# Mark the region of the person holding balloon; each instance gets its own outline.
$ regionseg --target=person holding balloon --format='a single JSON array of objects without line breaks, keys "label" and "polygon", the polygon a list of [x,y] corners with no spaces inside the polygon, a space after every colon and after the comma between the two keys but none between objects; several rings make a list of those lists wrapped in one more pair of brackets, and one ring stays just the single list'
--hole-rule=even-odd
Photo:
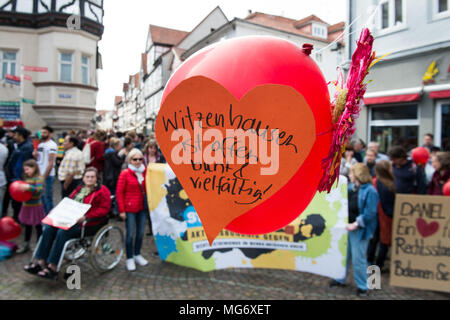
[{"label": "person holding balloon", "polygon": [[432,156],[432,165],[435,171],[430,182],[428,187],[427,194],[432,195],[444,195],[443,188],[446,183],[450,180],[450,152],[438,152]]},{"label": "person holding balloon", "polygon": [[44,208],[41,201],[41,197],[44,189],[44,181],[36,161],[31,159],[23,163],[24,179],[25,183],[20,185],[18,189],[23,192],[31,192],[32,196],[31,199],[23,203],[18,217],[20,222],[25,226],[25,241],[16,253],[24,253],[29,251],[33,227],[35,227],[37,234],[37,240],[42,234],[42,228],[41,221],[46,215]]},{"label": "person holding balloon", "polygon": [[[14,182],[22,179],[23,171],[23,163],[28,160],[33,158],[32,154],[34,149],[32,143],[28,139],[31,133],[30,131],[24,128],[19,126],[12,130],[14,133],[14,141],[16,142],[17,146],[12,153],[8,160],[6,167],[6,172],[8,179],[12,182]],[[18,216],[20,212],[21,207],[22,203],[13,199],[12,203],[13,211],[13,216],[14,220],[18,222]]]},{"label": "person holding balloon", "polygon": [[409,160],[406,152],[404,148],[400,146],[394,146],[389,150],[388,154],[393,164],[393,172],[395,179],[395,186],[398,194],[425,194],[427,188],[425,180],[425,176],[424,169],[420,166],[416,164],[413,160]]}]

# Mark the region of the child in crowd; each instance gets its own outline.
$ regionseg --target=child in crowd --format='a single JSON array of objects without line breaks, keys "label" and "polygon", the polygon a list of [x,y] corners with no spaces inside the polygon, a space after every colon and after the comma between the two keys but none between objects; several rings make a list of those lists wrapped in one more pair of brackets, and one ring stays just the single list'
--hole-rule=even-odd
[{"label": "child in crowd", "polygon": [[42,228],[41,221],[46,215],[41,201],[41,197],[43,192],[44,180],[40,173],[38,165],[36,161],[32,159],[30,159],[23,164],[24,176],[24,180],[27,184],[21,186],[21,191],[30,191],[32,194],[32,198],[28,201],[24,202],[19,213],[19,220],[25,227],[25,241],[22,247],[16,253],[24,253],[28,251],[30,247],[29,245],[31,238],[33,226],[36,228],[37,236],[38,240],[42,233]]}]

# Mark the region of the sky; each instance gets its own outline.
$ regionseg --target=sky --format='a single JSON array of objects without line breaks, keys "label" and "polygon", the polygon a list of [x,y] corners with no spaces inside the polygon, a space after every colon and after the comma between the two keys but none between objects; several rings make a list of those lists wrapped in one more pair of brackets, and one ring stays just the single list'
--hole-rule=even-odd
[{"label": "sky", "polygon": [[225,0],[221,1],[207,0],[130,0],[123,1],[113,0],[105,0],[104,5],[104,33],[102,39],[99,43],[99,50],[102,55],[103,69],[98,71],[99,81],[99,90],[97,98],[97,110],[113,109],[115,96],[122,96],[123,82],[128,82],[129,75],[139,72],[141,55],[145,50],[149,24],[191,32],[215,7],[219,6],[230,21],[234,18],[245,18],[250,10],[274,15],[278,15],[298,20],[313,14],[330,24],[345,21],[346,17],[346,0]]}]

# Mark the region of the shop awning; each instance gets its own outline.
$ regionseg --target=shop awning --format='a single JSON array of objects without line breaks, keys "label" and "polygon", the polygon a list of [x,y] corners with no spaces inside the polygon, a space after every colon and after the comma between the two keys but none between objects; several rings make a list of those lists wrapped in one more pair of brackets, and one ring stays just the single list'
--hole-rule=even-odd
[{"label": "shop awning", "polygon": [[364,103],[367,105],[383,104],[398,103],[413,102],[422,100],[421,99],[421,93],[414,93],[412,94],[402,94],[386,96],[370,97],[364,98]]},{"label": "shop awning", "polygon": [[21,126],[24,127],[24,123],[21,121],[4,121],[2,127],[8,128],[12,128],[17,126]]},{"label": "shop awning", "polygon": [[450,90],[442,90],[438,91],[435,91],[429,92],[429,97],[432,99],[443,99],[450,98]]}]

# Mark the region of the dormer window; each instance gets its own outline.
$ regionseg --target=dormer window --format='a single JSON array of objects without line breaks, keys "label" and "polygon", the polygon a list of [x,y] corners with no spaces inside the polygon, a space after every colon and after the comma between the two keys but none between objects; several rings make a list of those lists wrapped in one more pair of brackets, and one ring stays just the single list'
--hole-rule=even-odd
[{"label": "dormer window", "polygon": [[312,36],[314,36],[326,39],[327,37],[328,39],[328,31],[326,26],[319,24],[313,23],[312,26]]}]

